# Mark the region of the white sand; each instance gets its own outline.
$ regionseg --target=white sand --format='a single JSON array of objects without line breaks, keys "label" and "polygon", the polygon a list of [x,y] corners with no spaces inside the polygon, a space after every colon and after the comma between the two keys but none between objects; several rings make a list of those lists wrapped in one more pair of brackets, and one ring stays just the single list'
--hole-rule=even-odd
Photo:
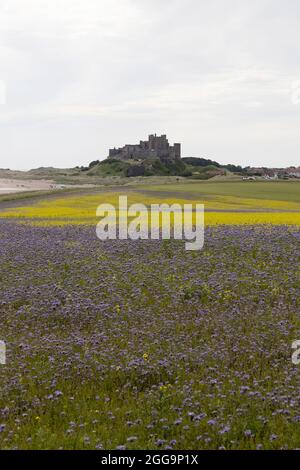
[{"label": "white sand", "polygon": [[54,189],[59,189],[65,186],[55,184],[52,180],[27,180],[5,179],[0,179],[0,194],[7,194],[16,192],[31,191],[49,190]]},{"label": "white sand", "polygon": [[0,195],[7,194],[29,191],[45,191],[61,189],[72,188],[92,188],[96,186],[93,184],[82,184],[72,185],[62,184],[58,184],[51,180],[47,180],[43,179],[39,180],[32,180],[10,179],[0,178]]}]

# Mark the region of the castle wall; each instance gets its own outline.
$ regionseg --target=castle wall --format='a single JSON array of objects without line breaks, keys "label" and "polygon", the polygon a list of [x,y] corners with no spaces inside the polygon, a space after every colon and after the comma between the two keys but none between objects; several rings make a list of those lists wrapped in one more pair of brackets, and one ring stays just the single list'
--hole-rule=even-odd
[{"label": "castle wall", "polygon": [[125,145],[124,147],[116,149],[116,148],[109,150],[109,158],[114,158],[122,160],[136,160],[140,159],[144,160],[150,158],[158,158],[163,161],[173,160],[176,159],[181,158],[181,145],[177,143],[172,146],[170,146],[166,135],[158,136],[154,135],[150,135],[148,141],[140,141],[140,143],[136,145]]}]

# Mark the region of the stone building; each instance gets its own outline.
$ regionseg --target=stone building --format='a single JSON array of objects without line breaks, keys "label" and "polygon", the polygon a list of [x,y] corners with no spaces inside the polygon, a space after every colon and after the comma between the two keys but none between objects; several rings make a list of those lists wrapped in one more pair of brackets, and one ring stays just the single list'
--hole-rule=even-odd
[{"label": "stone building", "polygon": [[116,149],[116,148],[109,150],[109,158],[113,159],[128,160],[143,160],[150,159],[154,158],[159,159],[163,162],[173,161],[181,158],[181,144],[175,143],[172,147],[169,143],[166,135],[158,136],[155,134],[149,136],[148,141],[140,141],[140,143],[135,145],[128,145],[128,144],[121,148]]}]

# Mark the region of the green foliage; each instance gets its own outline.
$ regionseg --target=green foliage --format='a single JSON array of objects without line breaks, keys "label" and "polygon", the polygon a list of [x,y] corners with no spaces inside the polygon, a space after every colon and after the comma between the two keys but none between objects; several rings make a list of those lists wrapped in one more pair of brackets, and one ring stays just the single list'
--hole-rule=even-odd
[{"label": "green foliage", "polygon": [[244,173],[244,172],[243,168],[239,165],[227,164],[229,165],[224,165],[224,169],[225,168],[229,171],[233,173]]},{"label": "green foliage", "polygon": [[213,161],[209,159],[193,157],[184,157],[186,158],[182,158],[182,161],[188,165],[194,166],[197,167],[205,167],[210,165],[214,165],[216,167],[220,167],[221,165],[217,162]]},{"label": "green foliage", "polygon": [[98,160],[94,160],[96,161],[92,161],[89,165],[89,168],[91,168],[99,164],[101,162]]},{"label": "green foliage", "polygon": [[122,161],[115,159],[108,159],[103,161],[102,161],[97,164],[93,165],[89,170],[88,174],[91,176],[99,176],[103,177],[108,176],[125,176],[128,168],[129,168],[130,164],[130,163]]},{"label": "green foliage", "polygon": [[[205,168],[211,167],[216,168],[223,168],[231,172],[236,173],[243,173],[244,169],[240,166],[231,164],[223,165],[215,161],[213,161],[209,159],[193,157],[187,157],[182,159],[182,161],[186,164],[190,166],[200,168],[198,167]],[[207,178],[202,178],[205,179]]]}]

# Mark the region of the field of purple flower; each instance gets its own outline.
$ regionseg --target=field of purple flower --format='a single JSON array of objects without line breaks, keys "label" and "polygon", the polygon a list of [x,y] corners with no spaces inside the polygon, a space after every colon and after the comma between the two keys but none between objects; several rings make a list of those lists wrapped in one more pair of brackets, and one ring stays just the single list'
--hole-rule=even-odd
[{"label": "field of purple flower", "polygon": [[300,447],[300,367],[291,364],[292,342],[300,337],[300,243],[299,228],[283,226],[214,226],[206,229],[205,248],[198,252],[186,252],[182,241],[98,241],[93,226],[35,227],[1,219],[0,270],[0,339],[7,344],[7,364],[0,367],[0,449],[167,449],[275,449]]}]

